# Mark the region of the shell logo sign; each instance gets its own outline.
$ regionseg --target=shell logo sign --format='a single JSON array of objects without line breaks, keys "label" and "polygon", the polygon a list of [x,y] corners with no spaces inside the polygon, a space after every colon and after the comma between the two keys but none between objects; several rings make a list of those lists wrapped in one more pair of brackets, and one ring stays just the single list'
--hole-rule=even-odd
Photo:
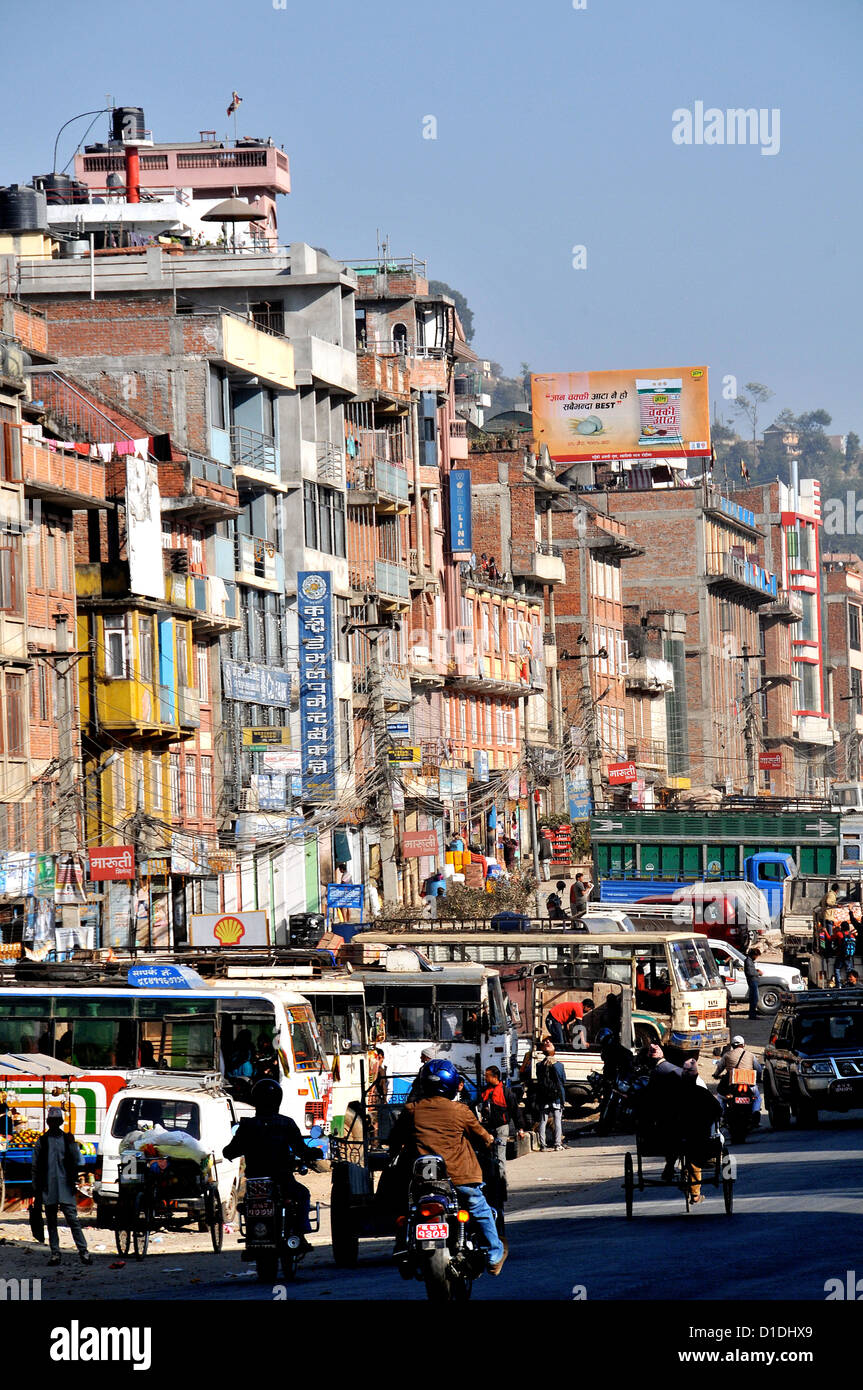
[{"label": "shell logo sign", "polygon": [[237,917],[227,916],[217,922],[213,930],[213,935],[223,945],[236,945],[245,934],[245,929],[241,921]]},{"label": "shell logo sign", "polygon": [[191,915],[189,922],[189,944],[194,947],[212,946],[217,945],[227,948],[238,946],[270,946],[267,913],[258,911],[252,912],[227,912]]}]

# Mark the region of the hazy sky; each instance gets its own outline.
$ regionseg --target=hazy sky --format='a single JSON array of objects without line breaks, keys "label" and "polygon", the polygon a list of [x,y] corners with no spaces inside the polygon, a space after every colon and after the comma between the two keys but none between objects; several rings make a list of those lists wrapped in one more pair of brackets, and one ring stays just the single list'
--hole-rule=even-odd
[{"label": "hazy sky", "polygon": [[[712,396],[721,406],[723,377],[766,382],[776,393],[767,410],[827,408],[836,432],[863,431],[859,342],[861,207],[860,145],[863,6],[852,0],[586,0],[525,3],[357,3],[244,0],[240,3],[152,0],[140,10],[90,0],[8,8],[4,16],[4,111],[0,140],[0,184],[50,170],[54,137],[63,120],[105,102],[141,105],[157,139],[195,139],[200,128],[234,131],[225,111],[233,88],[242,96],[238,133],[273,137],[290,154],[294,192],[280,204],[281,239],[308,241],[346,259],[374,254],[379,228],[395,254],[426,258],[430,274],[463,290],[476,316],[475,347],[514,373],[524,359],[537,371],[709,364]],[[672,112],[707,108],[763,108],[768,155],[757,145],[674,144]],[[62,169],[88,124],[85,120],[64,133],[58,161]],[[573,269],[573,247],[586,247],[586,269]],[[423,139],[423,117],[437,121],[437,139]],[[88,140],[105,136],[102,117]]]}]

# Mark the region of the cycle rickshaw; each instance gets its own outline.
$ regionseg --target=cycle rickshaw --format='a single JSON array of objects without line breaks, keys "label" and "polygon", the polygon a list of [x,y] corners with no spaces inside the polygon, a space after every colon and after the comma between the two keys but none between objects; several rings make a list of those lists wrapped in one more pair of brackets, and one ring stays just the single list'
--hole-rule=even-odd
[{"label": "cycle rickshaw", "polygon": [[122,1156],[119,1177],[119,1202],[115,1220],[115,1242],[118,1253],[125,1257],[133,1247],[136,1260],[141,1260],[146,1255],[151,1234],[156,1230],[179,1231],[192,1220],[197,1220],[199,1230],[209,1230],[214,1251],[221,1252],[223,1240],[223,1213],[217,1185],[196,1160],[173,1157],[150,1157],[131,1151]]},{"label": "cycle rickshaw", "polygon": [[[733,1215],[734,1160],[729,1153],[724,1135],[717,1121],[708,1135],[696,1141],[684,1138],[670,1139],[668,1128],[640,1119],[636,1131],[636,1148],[635,1163],[631,1152],[626,1153],[624,1159],[624,1185],[626,1217],[632,1218],[635,1192],[643,1192],[646,1187],[675,1187],[683,1193],[687,1214],[691,1207],[690,1184],[690,1165],[701,1169],[701,1186],[710,1185],[722,1191],[726,1216]],[[667,1162],[674,1153],[674,1178],[670,1183],[661,1178],[644,1176],[643,1159],[660,1157]]]}]

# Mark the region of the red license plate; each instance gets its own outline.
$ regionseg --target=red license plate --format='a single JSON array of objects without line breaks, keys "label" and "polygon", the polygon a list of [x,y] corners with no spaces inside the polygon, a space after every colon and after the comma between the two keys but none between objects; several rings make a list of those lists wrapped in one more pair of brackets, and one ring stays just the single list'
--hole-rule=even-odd
[{"label": "red license plate", "polygon": [[431,1223],[419,1224],[416,1229],[416,1238],[419,1240],[426,1240],[447,1239],[449,1228],[446,1222]]}]

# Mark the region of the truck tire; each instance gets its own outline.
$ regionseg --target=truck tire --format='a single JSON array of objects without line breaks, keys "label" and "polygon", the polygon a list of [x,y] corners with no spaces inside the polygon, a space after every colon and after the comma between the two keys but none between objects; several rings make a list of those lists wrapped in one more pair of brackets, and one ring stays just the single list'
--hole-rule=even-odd
[{"label": "truck tire", "polygon": [[572,1085],[565,1087],[565,1094],[566,1104],[575,1110],[580,1110],[593,1103],[594,1098],[590,1088]]},{"label": "truck tire", "polygon": [[775,1130],[788,1130],[791,1120],[791,1110],[789,1106],[778,1101],[771,1096],[767,1101],[767,1109],[771,1127]]}]

